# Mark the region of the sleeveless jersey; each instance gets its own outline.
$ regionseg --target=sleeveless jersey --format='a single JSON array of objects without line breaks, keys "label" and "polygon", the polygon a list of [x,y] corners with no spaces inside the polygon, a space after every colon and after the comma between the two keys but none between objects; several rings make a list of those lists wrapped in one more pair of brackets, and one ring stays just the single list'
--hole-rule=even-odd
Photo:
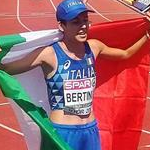
[{"label": "sleeveless jersey", "polygon": [[95,70],[94,66],[95,62],[94,56],[87,42],[85,42],[85,53],[84,57],[80,60],[75,60],[69,57],[62,49],[58,43],[53,43],[53,47],[55,51],[57,59],[57,69],[55,73],[51,78],[47,79],[46,80],[49,102],[52,110],[55,110],[62,109],[67,112],[78,115],[86,115],[90,113],[91,111],[93,97],[93,93],[95,88],[96,82],[95,74]]}]

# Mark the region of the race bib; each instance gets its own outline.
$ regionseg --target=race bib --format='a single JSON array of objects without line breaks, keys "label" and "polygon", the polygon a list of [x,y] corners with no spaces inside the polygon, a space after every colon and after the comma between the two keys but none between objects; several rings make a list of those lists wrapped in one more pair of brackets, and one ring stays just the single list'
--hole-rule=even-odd
[{"label": "race bib", "polygon": [[81,79],[69,80],[65,80],[64,83],[64,92],[65,106],[64,110],[73,114],[80,115],[86,115],[90,113],[91,111],[93,96],[94,88],[95,90],[96,81],[95,77],[90,77],[92,78]]}]

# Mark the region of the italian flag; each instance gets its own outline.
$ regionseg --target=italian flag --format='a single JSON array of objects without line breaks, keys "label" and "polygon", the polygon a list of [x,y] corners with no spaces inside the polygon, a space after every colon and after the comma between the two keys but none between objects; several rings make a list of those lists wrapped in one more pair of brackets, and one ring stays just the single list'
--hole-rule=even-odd
[{"label": "italian flag", "polygon": [[[100,131],[102,150],[136,150],[145,146],[145,143],[142,143],[144,136],[142,133],[144,127],[147,105],[147,98],[149,94],[147,92],[149,88],[148,82],[149,78],[148,74],[149,70],[150,59],[149,55],[150,43],[148,40],[143,46],[140,51],[128,60],[120,61],[112,61],[98,58],[96,62],[97,82],[97,86],[94,97],[93,107]],[[41,142],[40,149],[45,150],[49,149],[56,150],[72,150],[59,136],[49,121],[48,115],[50,110],[49,106],[44,78],[41,68],[40,67],[35,69],[13,77],[2,71],[0,71],[0,87],[4,95],[5,96],[10,98],[37,124],[40,129]],[[130,46],[143,36],[150,27],[150,23],[144,18],[139,18],[130,20],[117,21],[109,23],[95,24],[90,27],[89,38],[95,38],[100,40],[110,46],[125,49]],[[0,46],[3,50],[0,54],[0,58],[3,63],[10,62],[14,60],[19,59],[30,53],[32,51],[39,47],[49,45],[61,39],[63,35],[57,30],[46,30],[44,31],[28,32],[15,35],[9,35],[0,37]]]},{"label": "italian flag", "polygon": [[[15,103],[25,111],[39,127],[40,128],[41,136],[40,148],[38,149],[45,150],[49,149],[58,150],[71,150],[71,149],[57,134],[55,130],[52,126],[48,117],[48,113],[47,111],[43,109],[42,105],[46,105],[47,103],[43,101],[48,99],[44,95],[46,91],[46,88],[44,92],[41,90],[44,90],[42,86],[44,81],[41,80],[42,79],[44,80],[41,72],[40,68],[39,68],[27,73],[26,73],[22,75],[18,75],[14,77],[0,70],[0,86],[3,93],[6,97],[13,99]],[[40,31],[34,32],[24,33],[13,35],[9,35],[0,37],[0,43],[2,50],[0,57],[3,63],[10,62],[14,60],[19,59],[23,57],[37,48],[42,46],[49,45],[61,39],[62,35],[58,30],[48,30],[46,31]],[[31,135],[25,135],[26,138],[28,143],[30,138],[28,136],[32,136],[32,133],[28,132]],[[25,127],[24,122],[20,122],[25,132],[27,127],[29,126]],[[14,107],[16,111],[16,115],[21,112],[22,113],[21,111],[19,112],[16,106],[16,104]],[[34,144],[38,145],[38,143],[34,143],[34,139],[31,139]],[[22,115],[21,117],[25,117],[24,120],[27,116]],[[33,80],[37,80],[35,81],[35,85],[32,81]],[[39,88],[36,91],[37,85],[37,83]],[[27,119],[28,123],[32,121]],[[29,148],[34,146],[29,146],[27,142],[27,144]],[[36,130],[34,129],[29,129],[33,132],[35,132],[31,130]],[[35,89],[35,91],[32,90]],[[38,137],[33,137],[36,138]]]}]

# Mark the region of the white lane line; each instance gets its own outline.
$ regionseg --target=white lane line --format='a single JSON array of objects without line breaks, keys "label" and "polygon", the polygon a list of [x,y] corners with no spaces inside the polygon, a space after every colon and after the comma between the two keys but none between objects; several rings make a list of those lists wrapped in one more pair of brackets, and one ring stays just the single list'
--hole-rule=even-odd
[{"label": "white lane line", "polygon": [[33,31],[30,29],[24,24],[22,22],[20,19],[20,12],[19,14],[20,10],[19,9],[20,5],[20,1],[18,0],[17,1],[17,19],[20,24],[27,30],[29,31]]},{"label": "white lane line", "polygon": [[97,10],[91,5],[88,3],[86,4],[100,16],[106,20],[110,22],[111,22],[113,21],[104,16]]},{"label": "white lane line", "polygon": [[9,105],[9,103],[1,103],[0,106]]},{"label": "white lane line", "polygon": [[55,11],[56,11],[56,7],[53,2],[52,0],[49,0]]},{"label": "white lane line", "polygon": [[150,134],[150,131],[142,130],[143,133]]},{"label": "white lane line", "polygon": [[0,123],[0,127],[1,127],[12,132],[22,136],[24,136],[24,134],[18,131],[11,128]]}]

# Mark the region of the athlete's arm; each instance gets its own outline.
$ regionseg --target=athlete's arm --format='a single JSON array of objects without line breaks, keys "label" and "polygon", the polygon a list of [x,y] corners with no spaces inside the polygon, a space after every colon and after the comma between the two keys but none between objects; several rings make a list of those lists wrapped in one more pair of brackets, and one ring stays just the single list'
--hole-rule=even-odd
[{"label": "athlete's arm", "polygon": [[127,59],[134,55],[136,53],[137,53],[146,41],[150,39],[146,36],[148,35],[145,35],[134,44],[130,47],[125,50],[116,48],[109,47],[103,43],[97,40],[93,40],[89,41],[91,48],[93,51],[95,55],[96,58],[100,53],[100,55],[101,57],[110,59],[115,60]]},{"label": "athlete's arm", "polygon": [[23,58],[20,59],[9,63],[4,64],[0,64],[0,69],[5,71],[10,74],[19,74],[32,69],[42,64],[43,54],[43,48],[39,48],[37,49]]}]

